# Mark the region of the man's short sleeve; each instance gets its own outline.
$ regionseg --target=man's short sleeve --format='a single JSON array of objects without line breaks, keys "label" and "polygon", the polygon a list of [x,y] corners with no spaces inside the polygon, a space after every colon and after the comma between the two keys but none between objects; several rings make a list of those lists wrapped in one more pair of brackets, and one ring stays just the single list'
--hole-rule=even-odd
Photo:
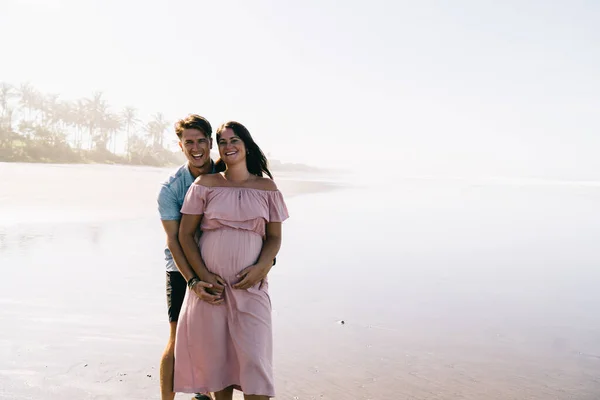
[{"label": "man's short sleeve", "polygon": [[160,220],[181,220],[180,205],[175,195],[171,189],[167,186],[162,186],[158,196],[158,209],[160,216]]}]

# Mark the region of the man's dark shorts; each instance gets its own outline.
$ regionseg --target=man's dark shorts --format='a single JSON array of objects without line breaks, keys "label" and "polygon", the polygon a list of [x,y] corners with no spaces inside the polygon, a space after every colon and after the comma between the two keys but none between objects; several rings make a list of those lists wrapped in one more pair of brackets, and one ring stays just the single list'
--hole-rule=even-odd
[{"label": "man's dark shorts", "polygon": [[187,282],[180,272],[176,271],[166,271],[166,288],[168,311],[169,322],[177,322],[183,302],[187,287]]}]

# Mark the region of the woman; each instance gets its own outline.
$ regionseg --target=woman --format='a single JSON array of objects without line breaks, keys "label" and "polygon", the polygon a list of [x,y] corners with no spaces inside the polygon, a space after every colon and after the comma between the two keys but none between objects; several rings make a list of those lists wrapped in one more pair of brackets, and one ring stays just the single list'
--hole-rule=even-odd
[{"label": "woman", "polygon": [[[192,287],[200,280],[212,284],[212,292],[218,297],[212,302],[203,301],[188,289],[179,319],[176,337],[174,387],[176,392],[214,392],[217,400],[232,399],[233,388],[243,391],[246,399],[263,400],[275,396],[273,382],[271,304],[268,292],[267,275],[281,246],[281,223],[289,216],[283,197],[272,179],[265,156],[244,126],[232,121],[222,125],[215,134],[221,159],[216,164],[218,173],[200,176],[190,188],[183,204],[179,235],[182,248],[197,277],[189,280],[188,286]],[[194,239],[199,226],[202,232],[199,242]],[[271,178],[263,177],[263,172]]]}]

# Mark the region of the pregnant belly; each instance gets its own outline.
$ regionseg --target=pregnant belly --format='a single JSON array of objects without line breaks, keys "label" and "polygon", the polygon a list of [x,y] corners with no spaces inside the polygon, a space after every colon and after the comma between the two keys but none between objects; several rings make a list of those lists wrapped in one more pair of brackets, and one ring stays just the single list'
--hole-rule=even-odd
[{"label": "pregnant belly", "polygon": [[202,233],[199,245],[200,250],[203,260],[206,265],[208,270],[219,275],[229,283],[237,282],[239,280],[234,276],[245,268],[256,263],[260,254],[263,243],[262,237],[253,232],[244,230],[229,228],[221,228],[214,230],[207,230]]}]

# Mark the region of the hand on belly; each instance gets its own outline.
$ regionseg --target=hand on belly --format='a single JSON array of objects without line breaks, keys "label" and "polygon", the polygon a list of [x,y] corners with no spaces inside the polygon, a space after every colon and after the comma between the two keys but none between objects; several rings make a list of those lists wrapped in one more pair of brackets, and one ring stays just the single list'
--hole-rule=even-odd
[{"label": "hand on belly", "polygon": [[240,280],[231,286],[236,289],[244,290],[254,286],[258,283],[263,281],[266,277],[271,268],[271,265],[254,264],[246,268],[235,276]]}]

